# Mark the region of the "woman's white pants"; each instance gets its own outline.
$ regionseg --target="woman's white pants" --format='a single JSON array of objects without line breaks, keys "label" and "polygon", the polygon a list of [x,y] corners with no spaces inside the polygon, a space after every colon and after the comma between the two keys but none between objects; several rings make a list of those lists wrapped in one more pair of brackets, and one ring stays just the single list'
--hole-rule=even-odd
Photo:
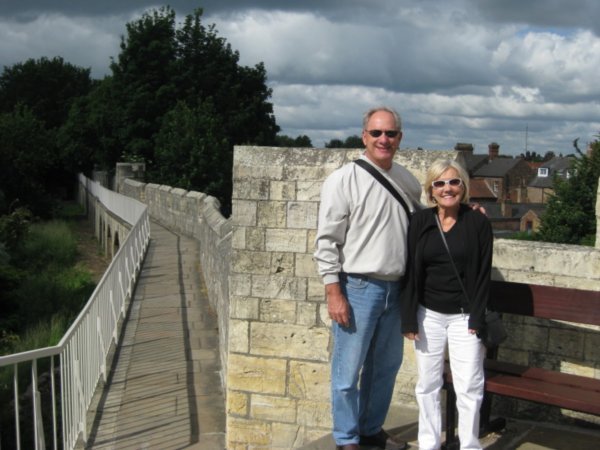
[{"label": "woman's white pants", "polygon": [[440,397],[442,386],[446,344],[448,345],[448,352],[454,387],[456,393],[458,416],[458,434],[461,449],[482,449],[478,439],[479,429],[480,408],[483,398],[484,377],[483,364],[485,349],[476,335],[468,332],[468,315],[439,313],[420,306],[418,311],[419,331],[419,340],[414,342],[419,376],[415,391],[419,409],[419,421],[418,440],[420,450],[436,450],[441,447],[442,421],[441,401]]}]

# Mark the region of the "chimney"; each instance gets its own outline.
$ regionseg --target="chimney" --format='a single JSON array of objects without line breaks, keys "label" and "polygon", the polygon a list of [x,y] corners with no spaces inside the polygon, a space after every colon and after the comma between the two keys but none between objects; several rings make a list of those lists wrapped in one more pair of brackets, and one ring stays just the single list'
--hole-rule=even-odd
[{"label": "chimney", "polygon": [[499,153],[499,144],[493,142],[491,143],[490,143],[488,147],[489,153],[489,159],[490,161],[498,157]]},{"label": "chimney", "polygon": [[457,143],[454,148],[454,150],[465,153],[473,154],[474,148],[472,144],[470,143]]}]

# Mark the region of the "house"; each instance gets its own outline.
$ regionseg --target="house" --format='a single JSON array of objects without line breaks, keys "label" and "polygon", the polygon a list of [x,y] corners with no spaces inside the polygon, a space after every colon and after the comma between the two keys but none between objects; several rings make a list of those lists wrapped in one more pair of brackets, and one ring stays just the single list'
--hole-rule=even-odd
[{"label": "house", "polygon": [[483,195],[489,200],[495,198],[496,202],[512,201],[516,203],[522,203],[527,202],[527,186],[536,174],[530,165],[522,158],[503,157],[499,155],[499,145],[493,141],[488,147],[488,155],[474,155],[472,144],[462,143],[457,143],[455,147],[459,154],[469,174],[475,195]]},{"label": "house", "polygon": [[556,176],[562,179],[568,179],[572,173],[571,167],[574,159],[573,157],[555,157],[544,163],[537,168],[537,174],[527,186],[527,196],[531,202],[545,204],[554,193],[554,181]]}]

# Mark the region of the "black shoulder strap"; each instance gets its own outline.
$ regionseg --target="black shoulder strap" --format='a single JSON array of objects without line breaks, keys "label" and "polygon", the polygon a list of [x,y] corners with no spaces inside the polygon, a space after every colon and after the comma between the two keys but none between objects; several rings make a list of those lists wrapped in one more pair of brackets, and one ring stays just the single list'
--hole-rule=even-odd
[{"label": "black shoulder strap", "polygon": [[410,210],[403,197],[399,193],[382,174],[373,167],[367,162],[361,159],[357,159],[352,161],[367,171],[389,191],[400,203],[404,209],[406,213],[409,221],[412,215]]}]

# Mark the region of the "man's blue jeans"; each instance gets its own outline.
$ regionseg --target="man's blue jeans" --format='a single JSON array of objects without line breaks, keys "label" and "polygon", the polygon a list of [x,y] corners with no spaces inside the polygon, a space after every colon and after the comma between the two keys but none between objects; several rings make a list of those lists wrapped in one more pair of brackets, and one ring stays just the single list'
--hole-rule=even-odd
[{"label": "man's blue jeans", "polygon": [[336,445],[342,445],[359,442],[359,435],[372,435],[380,431],[388,411],[394,387],[396,376],[403,358],[403,337],[401,331],[399,291],[399,282],[383,281],[360,275],[341,274],[340,279],[341,288],[351,306],[351,318],[349,327],[343,327],[334,322],[332,327],[334,339],[331,376],[332,393],[333,435]]}]

